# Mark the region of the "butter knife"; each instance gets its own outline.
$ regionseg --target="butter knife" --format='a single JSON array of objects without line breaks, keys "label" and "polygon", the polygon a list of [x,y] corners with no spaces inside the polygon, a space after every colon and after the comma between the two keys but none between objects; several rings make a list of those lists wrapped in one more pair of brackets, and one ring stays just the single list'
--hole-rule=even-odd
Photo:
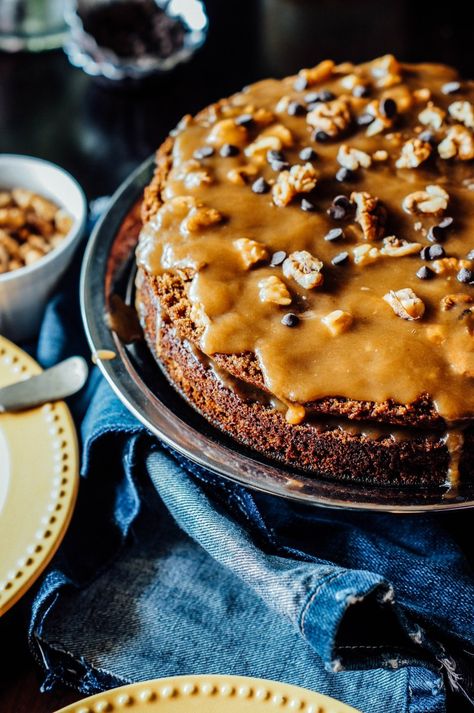
[{"label": "butter knife", "polygon": [[87,363],[82,357],[76,356],[65,360],[39,374],[7,386],[0,389],[0,413],[12,411],[18,411],[40,405],[47,402],[63,399],[79,391],[86,382],[88,371]]}]

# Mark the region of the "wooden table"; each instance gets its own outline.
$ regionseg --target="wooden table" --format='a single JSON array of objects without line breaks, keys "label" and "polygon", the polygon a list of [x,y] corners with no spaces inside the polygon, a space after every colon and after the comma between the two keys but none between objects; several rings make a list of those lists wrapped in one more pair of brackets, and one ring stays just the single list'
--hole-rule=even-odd
[{"label": "wooden table", "polygon": [[[327,55],[339,60],[359,61],[391,51],[408,61],[433,60],[456,64],[467,76],[474,76],[471,26],[465,19],[464,0],[452,0],[443,6],[442,16],[428,0],[384,0],[381,14],[379,0],[360,0],[356,3],[339,0],[207,0],[211,24],[208,42],[196,58],[172,76],[143,91],[125,93],[101,88],[80,71],[71,67],[62,53],[0,55],[0,152],[15,152],[39,156],[60,164],[78,178],[89,198],[111,193],[139,162],[151,154],[183,114],[194,111],[260,77],[295,72],[300,66],[310,66]],[[0,713],[49,713],[81,697],[69,691],[40,694],[41,674],[30,657],[25,641],[28,617],[28,602],[22,602],[0,622]],[[459,701],[452,704],[452,712],[462,713],[463,707]]]}]

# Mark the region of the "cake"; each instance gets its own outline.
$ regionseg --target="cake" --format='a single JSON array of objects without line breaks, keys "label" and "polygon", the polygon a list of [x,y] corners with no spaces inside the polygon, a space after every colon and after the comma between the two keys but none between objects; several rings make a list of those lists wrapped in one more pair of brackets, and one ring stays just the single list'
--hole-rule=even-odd
[{"label": "cake", "polygon": [[406,65],[388,55],[360,65],[324,61],[283,80],[263,80],[201,111],[196,117],[185,116],[158,151],[155,174],[145,192],[142,210],[143,224],[137,249],[137,310],[150,349],[173,385],[209,422],[259,454],[314,477],[401,486],[456,487],[460,479],[471,479],[474,471],[473,441],[474,395],[474,82],[461,81],[453,68],[430,64]]}]

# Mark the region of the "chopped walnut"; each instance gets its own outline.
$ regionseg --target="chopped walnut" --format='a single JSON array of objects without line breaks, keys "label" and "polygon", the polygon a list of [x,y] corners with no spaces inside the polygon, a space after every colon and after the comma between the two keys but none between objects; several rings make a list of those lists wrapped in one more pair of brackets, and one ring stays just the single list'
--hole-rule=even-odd
[{"label": "chopped walnut", "polygon": [[426,126],[435,130],[441,129],[444,120],[447,113],[440,108],[435,106],[433,102],[429,102],[427,106],[423,111],[418,114],[418,119],[422,125]]},{"label": "chopped walnut", "polygon": [[375,262],[380,259],[380,254],[379,249],[367,243],[355,246],[352,250],[353,253],[354,263],[363,267],[364,266],[371,264]]},{"label": "chopped walnut", "polygon": [[363,86],[364,83],[361,77],[354,73],[350,73],[352,74],[345,75],[340,81],[341,86],[346,90],[351,91],[357,86]]},{"label": "chopped walnut", "polygon": [[195,232],[203,228],[209,227],[219,223],[222,221],[222,215],[216,209],[206,206],[199,205],[191,208],[187,216],[182,222],[182,229],[186,232]]},{"label": "chopped walnut", "polygon": [[248,135],[247,130],[244,126],[236,124],[234,119],[228,118],[217,122],[212,128],[207,138],[208,143],[218,146],[222,146],[224,144],[230,144],[238,146],[242,146],[246,144],[248,139]]},{"label": "chopped walnut", "polygon": [[448,109],[449,113],[455,120],[460,122],[466,126],[467,128],[474,129],[474,106],[468,101],[456,101],[450,105]]},{"label": "chopped walnut", "polygon": [[337,336],[349,329],[353,322],[353,317],[351,313],[343,310],[338,309],[331,312],[322,318],[321,321],[333,336]]},{"label": "chopped walnut", "polygon": [[383,88],[391,87],[401,82],[401,74],[402,70],[401,66],[394,56],[390,54],[388,54],[375,60],[371,64],[371,72],[376,81],[376,86]]},{"label": "chopped walnut", "polygon": [[418,254],[422,246],[420,243],[407,241],[396,237],[397,236],[390,236],[383,239],[383,246],[380,250],[381,255],[392,257],[402,257],[413,254]]},{"label": "chopped walnut", "polygon": [[337,156],[337,160],[340,165],[350,170],[356,170],[360,167],[368,168],[371,164],[372,160],[369,154],[365,153],[365,152],[351,147],[346,144],[342,144],[339,149]]},{"label": "chopped walnut", "polygon": [[435,260],[430,263],[430,267],[436,274],[443,275],[457,272],[464,268],[471,269],[473,263],[469,260],[457,258],[453,256],[451,257],[446,257]]},{"label": "chopped walnut", "polygon": [[198,205],[197,200],[192,196],[176,196],[163,203],[150,223],[151,227],[156,231],[170,227],[175,219],[183,219],[189,214],[190,210]]},{"label": "chopped walnut", "polygon": [[367,126],[366,135],[370,137],[376,135],[393,126],[393,117],[387,117],[381,110],[380,105],[380,101],[374,100],[367,105],[365,112],[373,116],[374,118],[372,122]]},{"label": "chopped walnut", "polygon": [[427,186],[424,191],[417,191],[407,195],[403,201],[403,208],[406,212],[413,213],[422,213],[436,215],[443,213],[447,208],[449,200],[449,195],[444,188],[436,184]]},{"label": "chopped walnut", "polygon": [[424,103],[429,101],[431,97],[431,92],[429,88],[421,88],[413,91],[413,98],[416,103]]},{"label": "chopped walnut", "polygon": [[263,161],[267,151],[272,150],[278,151],[285,147],[290,147],[293,143],[293,137],[289,129],[281,124],[275,124],[267,128],[257,137],[255,141],[245,148],[245,154],[250,157],[255,157]]},{"label": "chopped walnut", "polygon": [[317,174],[313,165],[309,162],[303,165],[293,165],[289,171],[282,171],[278,176],[272,190],[273,201],[277,206],[281,207],[289,204],[297,193],[307,193],[315,188],[317,181]]},{"label": "chopped walnut", "polygon": [[322,82],[328,79],[331,75],[336,64],[331,60],[324,60],[314,67],[301,69],[298,74],[298,78],[307,86],[311,86]]},{"label": "chopped walnut", "polygon": [[324,280],[322,272],[323,263],[306,250],[291,253],[284,261],[282,267],[283,273],[285,277],[294,279],[299,285],[306,289],[312,289],[322,285]]},{"label": "chopped walnut", "polygon": [[268,136],[275,137],[279,139],[282,147],[290,147],[294,144],[293,136],[291,132],[287,127],[279,123],[277,123],[267,127],[260,135],[260,136],[264,137]]},{"label": "chopped walnut", "polygon": [[291,296],[284,282],[274,275],[264,278],[258,282],[259,292],[259,297],[262,302],[268,302],[283,305],[289,305],[291,302]]},{"label": "chopped walnut", "polygon": [[306,119],[309,125],[333,138],[339,135],[349,127],[352,119],[349,102],[342,97],[331,101],[319,104],[307,114]]},{"label": "chopped walnut", "polygon": [[248,269],[257,264],[267,259],[269,255],[268,250],[263,244],[248,238],[241,238],[233,241],[233,244],[240,254],[244,266]]},{"label": "chopped walnut", "polygon": [[423,302],[414,292],[411,288],[406,288],[396,291],[391,291],[384,295],[383,299],[390,305],[395,314],[403,319],[410,320],[415,320],[420,319],[423,315],[425,310],[425,306]]},{"label": "chopped walnut", "polygon": [[272,122],[275,118],[274,114],[269,110],[261,107],[252,112],[253,121],[257,124],[262,126],[266,126]]},{"label": "chopped walnut", "polygon": [[287,95],[283,95],[279,100],[275,107],[275,109],[276,113],[280,114],[281,113],[286,113],[289,105],[293,99],[289,96]]},{"label": "chopped walnut", "polygon": [[456,293],[449,295],[445,296],[441,301],[441,309],[444,311],[448,311],[459,305],[468,305],[474,303],[474,296],[464,293]]},{"label": "chopped walnut", "polygon": [[372,155],[372,159],[377,162],[382,162],[386,161],[389,157],[389,155],[387,151],[382,149],[375,151]]},{"label": "chopped walnut", "polygon": [[230,182],[239,185],[245,185],[247,180],[255,176],[258,172],[258,168],[254,165],[249,164],[231,169],[227,174],[227,177]]},{"label": "chopped walnut", "polygon": [[416,168],[429,158],[433,149],[429,143],[418,138],[408,140],[403,146],[401,154],[396,163],[396,168]]},{"label": "chopped walnut", "polygon": [[446,136],[438,146],[438,152],[442,159],[458,158],[461,160],[470,160],[474,158],[474,140],[473,133],[467,128],[459,123],[449,128]]},{"label": "chopped walnut", "polygon": [[382,236],[386,217],[386,213],[384,208],[379,199],[366,192],[352,192],[350,200],[355,203],[357,207],[355,219],[360,225],[365,239],[371,241],[375,240]]},{"label": "chopped walnut", "polygon": [[0,208],[0,226],[9,228],[10,229],[17,229],[22,227],[26,222],[26,216],[23,210],[19,208],[11,207],[6,208]]}]

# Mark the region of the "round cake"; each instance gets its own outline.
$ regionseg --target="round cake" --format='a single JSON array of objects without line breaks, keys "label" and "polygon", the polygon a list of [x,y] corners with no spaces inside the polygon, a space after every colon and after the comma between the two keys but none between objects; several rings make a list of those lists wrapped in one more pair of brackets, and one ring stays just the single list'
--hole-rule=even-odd
[{"label": "round cake", "polygon": [[326,61],[282,80],[264,80],[203,110],[195,117],[185,116],[158,151],[155,175],[144,194],[142,227],[137,252],[137,309],[150,349],[177,390],[214,425],[262,455],[319,477],[392,485],[456,487],[460,479],[473,478],[474,400],[474,82],[461,81],[454,69],[433,64],[405,65],[388,55],[358,66]]}]

